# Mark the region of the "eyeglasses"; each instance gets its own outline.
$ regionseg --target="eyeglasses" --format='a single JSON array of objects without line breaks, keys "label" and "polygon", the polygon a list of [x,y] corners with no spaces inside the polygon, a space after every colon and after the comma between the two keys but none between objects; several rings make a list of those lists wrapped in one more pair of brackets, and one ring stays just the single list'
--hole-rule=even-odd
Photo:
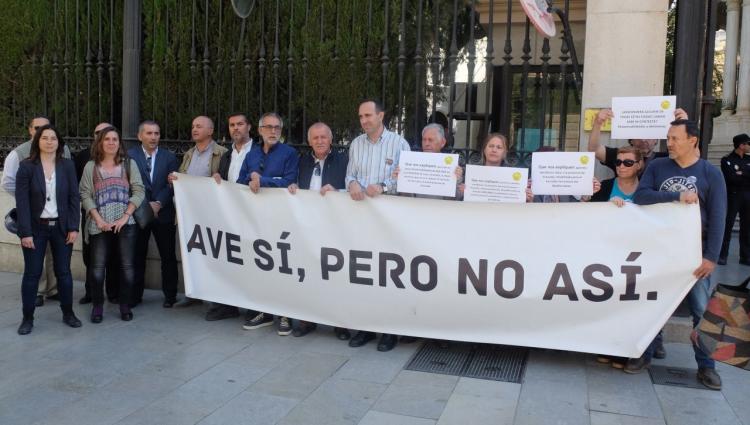
[{"label": "eyeglasses", "polygon": [[315,176],[319,176],[321,175],[321,171],[320,162],[316,162],[314,168],[314,174]]},{"label": "eyeglasses", "polygon": [[269,125],[260,126],[260,128],[262,128],[275,132],[279,131],[279,133],[282,129],[282,126],[277,125],[273,126]]},{"label": "eyeglasses", "polygon": [[623,165],[628,168],[634,166],[637,161],[629,159],[622,160],[618,159],[614,162],[617,167]]}]

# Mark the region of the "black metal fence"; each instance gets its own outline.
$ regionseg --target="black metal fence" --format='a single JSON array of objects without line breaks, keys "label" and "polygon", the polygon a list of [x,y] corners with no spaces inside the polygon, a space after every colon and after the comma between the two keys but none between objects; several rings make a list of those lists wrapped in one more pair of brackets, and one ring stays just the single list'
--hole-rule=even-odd
[{"label": "black metal fence", "polygon": [[[336,142],[344,145],[360,132],[355,109],[360,99],[373,96],[385,102],[390,127],[401,133],[418,149],[421,128],[442,112],[447,116],[453,147],[473,163],[480,138],[491,130],[507,134],[514,148],[511,160],[525,162],[528,153],[543,144],[566,148],[566,140],[577,140],[581,93],[572,78],[570,48],[565,40],[551,40],[538,36],[516,1],[491,0],[259,0],[249,17],[241,20],[233,13],[229,0],[143,0],[140,116],[160,122],[165,145],[179,153],[189,148],[190,120],[201,113],[217,119],[216,139],[226,140],[225,118],[230,112],[242,111],[252,118],[273,109],[285,117],[285,139],[292,144],[304,144],[306,128],[314,121],[325,120],[333,129]],[[93,127],[101,120],[120,125],[122,82],[122,38],[123,18],[123,0],[54,0],[46,11],[50,30],[20,57],[8,106],[11,137],[0,137],[0,159],[23,137],[28,119],[37,113],[49,116],[72,144],[74,151],[87,146]],[[569,0],[555,5],[568,13]],[[577,125],[567,126],[572,117]]]}]

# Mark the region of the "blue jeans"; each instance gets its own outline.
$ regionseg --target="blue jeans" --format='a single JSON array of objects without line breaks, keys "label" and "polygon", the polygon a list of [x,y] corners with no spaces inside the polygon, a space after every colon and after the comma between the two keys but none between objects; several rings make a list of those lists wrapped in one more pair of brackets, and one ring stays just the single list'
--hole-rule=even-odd
[{"label": "blue jeans", "polygon": [[[697,326],[707,306],[710,296],[711,281],[709,277],[698,280],[687,295],[687,299],[693,322],[693,327]],[[715,368],[715,362],[697,346],[693,343],[693,348],[696,361],[699,368],[707,368],[711,369]],[[642,356],[649,362],[652,357],[661,335],[661,332],[653,342],[649,346]]]},{"label": "blue jeans", "polygon": [[22,280],[22,294],[23,312],[25,316],[33,316],[40,277],[41,276],[48,242],[52,252],[55,276],[58,282],[58,290],[61,306],[68,307],[72,306],[72,289],[73,283],[70,264],[73,246],[65,243],[66,237],[58,225],[53,226],[42,226],[33,236],[34,249],[23,248],[24,264],[24,272]]}]

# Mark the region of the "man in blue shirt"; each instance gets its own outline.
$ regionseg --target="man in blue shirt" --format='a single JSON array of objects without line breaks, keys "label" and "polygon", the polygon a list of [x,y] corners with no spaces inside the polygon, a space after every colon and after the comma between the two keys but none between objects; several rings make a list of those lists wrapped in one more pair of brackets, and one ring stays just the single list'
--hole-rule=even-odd
[{"label": "man in blue shirt", "polygon": [[[262,144],[254,145],[251,150],[246,156],[241,168],[237,183],[249,185],[250,189],[253,193],[258,193],[261,187],[271,187],[286,188],[297,181],[299,158],[295,149],[289,146],[279,142],[283,127],[283,122],[280,116],[274,112],[270,112],[263,115],[259,121],[258,126]],[[243,329],[250,330],[272,325],[274,316],[266,313],[248,310]],[[279,323],[278,334],[284,336],[292,333],[291,321],[286,317],[281,317]]]},{"label": "man in blue shirt", "polygon": [[[726,188],[721,172],[707,161],[700,158],[697,151],[699,130],[695,122],[683,118],[672,122],[668,133],[667,144],[670,158],[658,158],[653,160],[645,170],[634,196],[634,203],[644,205],[665,202],[698,203],[700,207],[702,235],[702,262],[693,273],[697,280],[687,297],[694,325],[698,324],[707,306],[711,284],[710,276],[718,260],[723,236],[727,205]],[[693,347],[698,368],[698,378],[706,387],[716,390],[721,390],[721,380],[715,369],[714,361],[694,343]],[[649,366],[655,344],[651,343],[640,359],[630,359],[624,371],[630,373],[637,373]]]}]

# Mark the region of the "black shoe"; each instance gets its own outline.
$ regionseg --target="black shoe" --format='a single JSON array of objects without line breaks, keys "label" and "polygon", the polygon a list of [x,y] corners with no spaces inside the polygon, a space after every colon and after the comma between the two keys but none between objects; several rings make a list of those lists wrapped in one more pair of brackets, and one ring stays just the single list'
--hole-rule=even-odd
[{"label": "black shoe", "polygon": [[381,352],[386,352],[392,350],[395,346],[397,344],[398,338],[396,335],[388,334],[383,334],[380,339],[377,346],[377,350]]},{"label": "black shoe", "polygon": [[316,329],[317,325],[314,323],[300,321],[297,327],[293,330],[292,335],[295,337],[302,337],[306,335],[312,331]]},{"label": "black shoe", "polygon": [[348,345],[353,348],[360,347],[366,344],[371,340],[375,339],[375,334],[372,332],[362,331],[358,331],[354,337],[350,339]]},{"label": "black shoe", "polygon": [[348,329],[344,328],[335,327],[334,330],[335,335],[338,339],[343,341],[348,340],[352,337]]},{"label": "black shoe", "polygon": [[133,313],[130,311],[126,311],[128,312],[121,312],[121,320],[124,321],[131,321],[133,318]]},{"label": "black shoe", "polygon": [[750,260],[744,259],[740,259],[739,262],[739,264],[743,265],[750,266]]},{"label": "black shoe", "polygon": [[92,302],[92,299],[90,295],[84,295],[83,297],[79,299],[79,304],[86,305],[84,304],[88,304]]},{"label": "black shoe", "polygon": [[37,307],[42,307],[44,304],[44,298],[42,295],[38,295],[36,296],[35,305]]},{"label": "black shoe", "polygon": [[163,308],[171,308],[175,305],[176,301],[175,299],[168,299],[163,302]]},{"label": "black shoe", "polygon": [[273,315],[266,314],[261,312],[260,313],[248,310],[245,317],[245,324],[241,327],[245,330],[252,330],[261,328],[267,326],[273,325]]},{"label": "black shoe", "polygon": [[103,319],[103,306],[99,305],[97,306],[95,305],[92,309],[90,319],[92,323],[101,323]]},{"label": "black shoe", "polygon": [[59,294],[55,293],[57,294],[50,295],[46,297],[47,300],[51,300],[58,301],[60,300]]},{"label": "black shoe", "polygon": [[205,321],[216,321],[226,319],[239,317],[240,315],[239,309],[236,307],[225,305],[216,305],[209,309],[205,316]]},{"label": "black shoe", "polygon": [[79,328],[82,326],[82,322],[73,314],[75,313],[70,313],[68,314],[64,314],[63,317],[62,321],[67,325],[73,328]]},{"label": "black shoe", "polygon": [[17,331],[19,335],[25,335],[30,334],[33,328],[33,319],[30,319],[24,318]]},{"label": "black shoe", "polygon": [[[722,386],[722,382],[720,377],[716,371],[712,368],[705,368],[699,367],[698,369],[697,376],[698,380],[705,386],[710,389],[715,390],[721,390]],[[19,332],[20,334],[20,327]]]},{"label": "black shoe", "polygon": [[653,358],[658,359],[663,359],[667,357],[666,351],[662,343],[659,346],[655,348],[653,355]]},{"label": "black shoe", "polygon": [[718,259],[717,264],[720,265],[726,265],[727,263],[727,259],[726,257],[722,257]]},{"label": "black shoe", "polygon": [[642,357],[634,359],[629,359],[626,364],[625,368],[622,370],[626,373],[631,374],[639,374],[650,366],[650,361],[645,360],[645,358]]}]

